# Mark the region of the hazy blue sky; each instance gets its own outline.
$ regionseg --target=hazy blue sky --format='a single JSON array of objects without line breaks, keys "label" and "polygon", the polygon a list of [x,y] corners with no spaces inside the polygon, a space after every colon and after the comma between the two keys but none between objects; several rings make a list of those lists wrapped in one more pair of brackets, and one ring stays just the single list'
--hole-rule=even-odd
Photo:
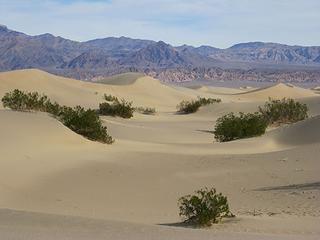
[{"label": "hazy blue sky", "polygon": [[34,35],[49,32],[53,34],[80,41],[111,36],[124,36],[165,41],[175,45],[185,44],[198,45],[205,44],[223,48],[239,42],[258,41],[267,41],[303,45],[320,45],[320,0],[160,0],[45,0],[0,0],[0,23],[6,25],[12,29],[25,32]]}]

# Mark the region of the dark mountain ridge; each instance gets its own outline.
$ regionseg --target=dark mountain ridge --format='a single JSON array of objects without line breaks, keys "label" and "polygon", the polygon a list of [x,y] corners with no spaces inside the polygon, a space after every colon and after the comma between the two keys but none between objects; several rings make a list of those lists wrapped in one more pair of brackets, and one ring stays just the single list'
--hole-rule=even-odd
[{"label": "dark mountain ridge", "polygon": [[[281,76],[288,72],[303,73],[294,75],[303,77],[295,77],[296,81],[320,81],[318,77],[320,70],[320,47],[289,46],[284,44],[256,42],[240,43],[226,49],[221,49],[208,46],[196,47],[185,45],[175,47],[161,41],[143,40],[124,37],[117,38],[111,37],[83,42],[78,42],[55,36],[49,33],[33,36],[11,30],[0,24],[0,71],[28,68],[37,68],[64,75],[84,79],[90,79],[94,77],[105,76],[126,71],[138,71],[148,73],[167,81],[178,81],[203,79],[214,80],[221,80],[221,76],[228,76],[229,80],[234,80],[254,75],[253,80],[258,81],[271,81],[269,76],[271,72],[273,77],[281,72]],[[283,80],[291,80],[284,78]]]}]

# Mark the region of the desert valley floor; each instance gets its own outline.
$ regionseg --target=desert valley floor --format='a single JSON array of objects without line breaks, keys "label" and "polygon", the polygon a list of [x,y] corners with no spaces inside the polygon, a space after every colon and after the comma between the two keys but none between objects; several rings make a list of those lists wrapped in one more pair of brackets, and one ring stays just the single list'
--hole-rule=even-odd
[{"label": "desert valley floor", "polygon": [[[71,131],[58,121],[45,113],[17,112],[0,107],[0,239],[190,239],[320,239],[320,96],[317,91],[284,84],[278,84],[267,88],[246,90],[207,86],[192,88],[163,85],[157,80],[144,76],[139,76],[131,79],[124,77],[99,83],[86,82],[60,77],[38,70],[31,69],[0,73],[0,97],[14,89],[42,92],[59,103],[71,106],[81,105],[87,108],[97,108],[107,93],[133,101],[134,106],[156,107],[156,115],[145,115],[137,113],[130,119],[102,117],[104,123],[116,141],[112,146],[90,141]],[[308,119],[294,124],[271,129],[263,136],[224,143],[215,142],[212,131],[217,118],[230,112],[255,112],[269,97],[276,98],[290,97],[306,103],[310,110]],[[182,225],[178,214],[177,199],[204,186],[213,187],[227,195],[232,211],[237,217],[205,229],[193,229]],[[198,96],[220,98],[222,103],[202,107],[197,113],[186,115],[176,114],[176,106],[180,101],[194,99]]]}]

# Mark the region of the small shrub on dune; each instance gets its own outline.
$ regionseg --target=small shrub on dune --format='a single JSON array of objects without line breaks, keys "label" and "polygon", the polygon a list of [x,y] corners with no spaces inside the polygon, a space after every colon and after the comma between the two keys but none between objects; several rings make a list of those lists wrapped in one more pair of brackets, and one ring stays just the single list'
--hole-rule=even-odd
[{"label": "small shrub on dune", "polygon": [[180,198],[178,202],[180,212],[179,215],[183,218],[186,223],[194,224],[200,226],[210,226],[213,224],[220,222],[222,218],[231,217],[235,217],[230,211],[228,202],[227,197],[223,196],[221,193],[217,193],[214,188],[210,189],[205,188],[194,192],[194,195],[187,195]]},{"label": "small shrub on dune", "polygon": [[24,111],[28,111],[32,110],[37,111],[44,111],[45,109],[45,105],[48,101],[48,97],[44,95],[40,95],[39,93],[35,92],[26,92],[16,89],[13,91],[5,94],[3,98],[2,99],[3,106],[6,107],[13,109],[11,110]]},{"label": "small shrub on dune", "polygon": [[193,113],[197,111],[200,107],[201,106],[200,102],[194,100],[192,101],[187,101],[183,100],[185,101],[180,102],[177,107],[178,113],[187,114]]},{"label": "small shrub on dune", "polygon": [[277,100],[269,99],[269,101],[265,103],[264,107],[259,107],[259,111],[264,117],[268,122],[268,124],[275,124],[292,123],[303,120],[307,118],[308,118],[308,109],[307,105],[296,101],[292,99],[288,99],[284,98],[281,100]]},{"label": "small shrub on dune", "polygon": [[112,95],[110,95],[104,94],[104,99],[107,101],[113,102],[114,101],[118,101],[118,98]]},{"label": "small shrub on dune", "polygon": [[203,98],[199,97],[197,100],[187,101],[185,100],[181,102],[177,105],[177,109],[178,113],[187,114],[193,113],[197,111],[202,106],[203,106],[216,103],[220,103],[221,101],[221,99],[207,98]]},{"label": "small shrub on dune", "polygon": [[257,113],[252,114],[252,113],[245,114],[241,113],[237,116],[232,113],[228,114],[218,118],[213,132],[217,141],[224,142],[231,141],[237,139],[252,137],[257,136],[264,134],[268,124],[264,117],[261,114]]},{"label": "small shrub on dune", "polygon": [[99,111],[98,109],[99,114],[109,116],[118,116],[124,118],[129,118],[133,117],[134,108],[132,106],[132,102],[127,102],[126,100],[122,99],[120,101],[117,99],[111,103],[105,102],[100,104],[99,107]]},{"label": "small shrub on dune", "polygon": [[138,107],[134,110],[142,114],[150,115],[154,115],[156,113],[156,109],[155,108],[145,107]]},{"label": "small shrub on dune", "polygon": [[114,141],[111,136],[109,136],[107,132],[107,127],[103,126],[101,121],[95,110],[90,109],[86,110],[80,106],[73,108],[67,107],[63,107],[60,113],[59,120],[66,126],[75,132],[91,140],[110,144]]},{"label": "small shrub on dune", "polygon": [[201,106],[203,106],[216,103],[220,103],[221,101],[221,99],[209,98],[205,98],[199,97],[198,100],[200,102]]}]

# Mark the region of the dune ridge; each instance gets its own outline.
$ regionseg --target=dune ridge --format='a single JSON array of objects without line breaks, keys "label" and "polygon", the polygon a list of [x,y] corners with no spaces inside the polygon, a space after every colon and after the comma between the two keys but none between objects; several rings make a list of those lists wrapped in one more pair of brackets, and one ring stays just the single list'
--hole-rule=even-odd
[{"label": "dune ridge", "polygon": [[282,83],[278,83],[278,84],[271,86],[242,93],[236,94],[241,98],[239,99],[256,100],[254,101],[261,100],[267,100],[268,98],[281,99],[285,97],[288,98],[303,98],[316,96],[316,95],[313,91],[295,86]]}]

